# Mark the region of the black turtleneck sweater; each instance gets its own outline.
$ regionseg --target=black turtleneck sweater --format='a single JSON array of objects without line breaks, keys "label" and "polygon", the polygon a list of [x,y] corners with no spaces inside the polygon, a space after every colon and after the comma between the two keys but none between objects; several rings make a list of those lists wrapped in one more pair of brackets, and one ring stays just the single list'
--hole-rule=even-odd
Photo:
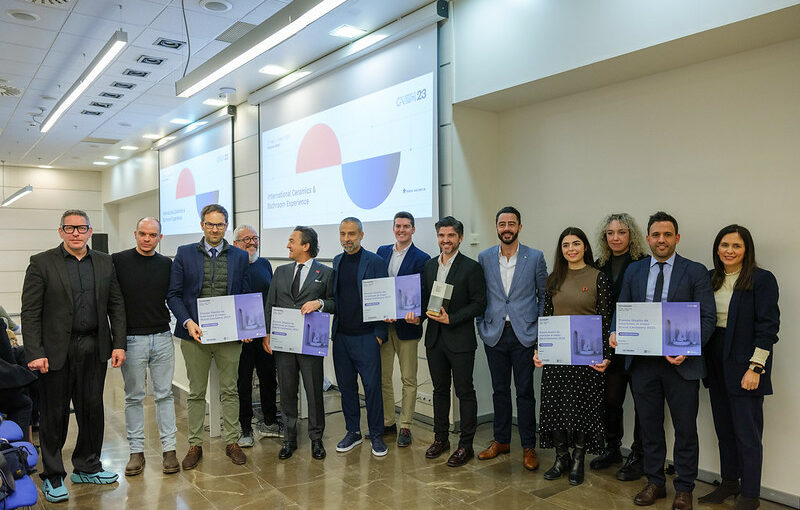
[{"label": "black turtleneck sweater", "polygon": [[361,294],[361,283],[358,279],[358,270],[363,249],[359,249],[354,255],[344,253],[338,268],[337,299],[336,305],[338,317],[338,329],[341,333],[352,336],[365,335],[374,331],[374,325],[363,323],[363,314]]}]

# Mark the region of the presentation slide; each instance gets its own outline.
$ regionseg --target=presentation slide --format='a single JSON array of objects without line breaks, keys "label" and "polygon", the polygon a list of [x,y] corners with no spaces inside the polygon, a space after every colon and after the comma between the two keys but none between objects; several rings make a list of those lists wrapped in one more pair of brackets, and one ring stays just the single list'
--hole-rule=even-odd
[{"label": "presentation slide", "polygon": [[170,235],[200,233],[200,212],[207,204],[218,203],[222,205],[231,213],[233,203],[231,145],[221,147],[169,166],[160,170],[160,217],[163,235]]},{"label": "presentation slide", "polygon": [[[262,228],[267,229],[307,225],[336,225],[345,216],[355,216],[366,222],[392,219],[397,210],[407,210],[419,218],[432,218],[435,191],[433,173],[434,151],[434,121],[435,94],[433,73],[428,73],[269,130],[262,133],[263,191]],[[198,186],[198,192],[207,190]]]}]

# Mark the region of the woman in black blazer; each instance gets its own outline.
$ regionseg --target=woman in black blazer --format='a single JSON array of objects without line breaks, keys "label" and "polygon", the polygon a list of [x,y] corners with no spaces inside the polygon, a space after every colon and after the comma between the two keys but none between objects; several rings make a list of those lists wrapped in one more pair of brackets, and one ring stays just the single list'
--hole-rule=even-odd
[{"label": "woman in black blazer", "polygon": [[762,462],[763,398],[772,393],[771,377],[773,344],[777,342],[779,326],[778,287],[774,274],[756,266],[753,240],[749,231],[744,226],[730,225],[721,230],[714,241],[713,250],[714,269],[711,274],[717,307],[717,328],[705,352],[708,369],[706,384],[709,390],[714,421],[719,443],[722,482],[714,491],[698,499],[705,503],[718,503],[730,496],[737,496],[735,510],[754,509],[759,506]]}]

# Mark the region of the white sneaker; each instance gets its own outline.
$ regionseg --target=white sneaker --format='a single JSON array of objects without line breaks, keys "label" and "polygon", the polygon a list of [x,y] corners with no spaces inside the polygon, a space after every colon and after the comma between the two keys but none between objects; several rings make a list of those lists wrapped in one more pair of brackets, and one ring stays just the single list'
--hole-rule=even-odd
[{"label": "white sneaker", "polygon": [[242,448],[253,447],[254,443],[253,432],[246,433],[248,434],[244,434],[237,440],[237,445]]}]

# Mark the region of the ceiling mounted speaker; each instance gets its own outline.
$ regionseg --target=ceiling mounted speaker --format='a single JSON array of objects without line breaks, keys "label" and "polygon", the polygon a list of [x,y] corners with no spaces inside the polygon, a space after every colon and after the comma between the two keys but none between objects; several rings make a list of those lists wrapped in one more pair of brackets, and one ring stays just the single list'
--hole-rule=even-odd
[{"label": "ceiling mounted speaker", "polygon": [[232,9],[232,5],[229,1],[225,0],[200,0],[199,5],[204,9],[208,11],[217,13],[222,12],[226,12]]},{"label": "ceiling mounted speaker", "polygon": [[41,19],[39,15],[26,11],[18,10],[7,10],[6,14],[13,19],[24,22],[36,22]]}]

